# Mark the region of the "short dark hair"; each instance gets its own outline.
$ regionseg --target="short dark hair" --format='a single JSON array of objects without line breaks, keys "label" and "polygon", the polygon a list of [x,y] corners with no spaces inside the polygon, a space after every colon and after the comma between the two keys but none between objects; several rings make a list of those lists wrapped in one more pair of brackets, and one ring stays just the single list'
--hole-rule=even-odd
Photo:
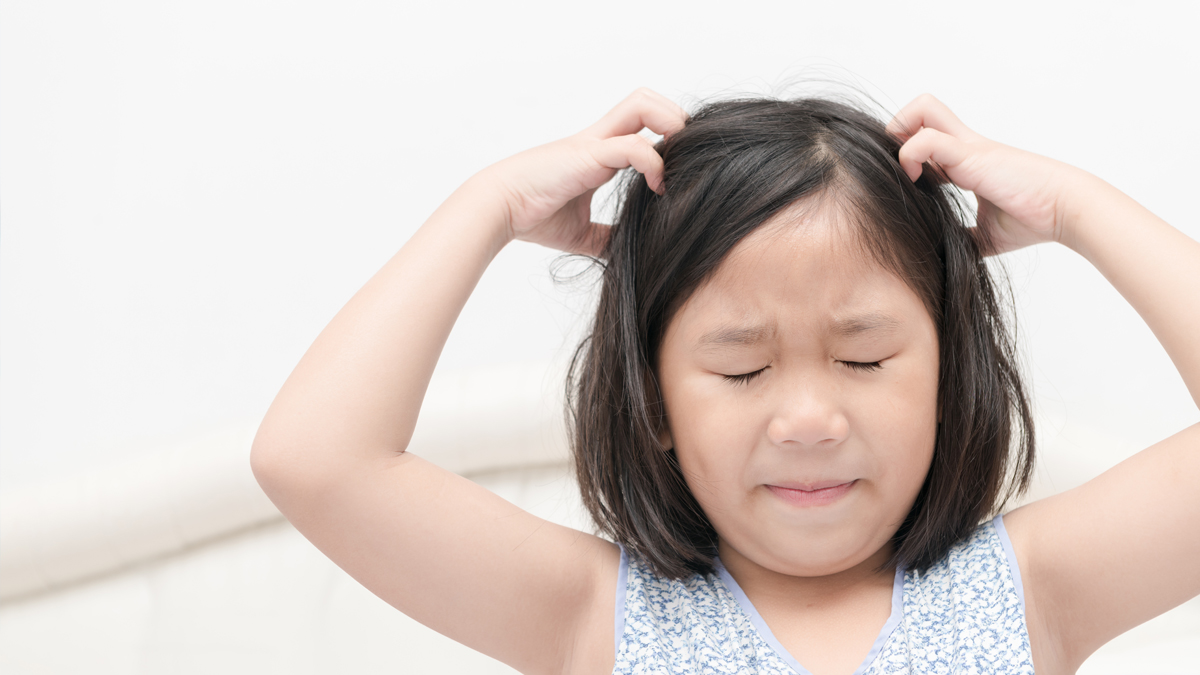
[{"label": "short dark hair", "polygon": [[797,200],[832,196],[843,212],[852,214],[868,253],[907,282],[925,304],[936,327],[939,343],[938,427],[931,465],[915,502],[893,539],[893,557],[885,564],[925,569],[1028,486],[1035,458],[1030,405],[1016,363],[1013,341],[989,270],[967,226],[970,214],[956,189],[930,164],[915,183],[907,178],[897,159],[901,141],[886,132],[883,122],[854,105],[810,97],[796,100],[740,99],[706,104],[692,115],[685,127],[656,146],[665,164],[663,196],[653,193],[637,173],[626,173],[621,205],[603,256],[600,298],[591,332],[575,352],[568,379],[568,410],[573,460],[583,502],[600,531],[649,563],[658,575],[676,579],[713,570],[717,533],[689,490],[673,450],[662,445],[663,407],[657,380],[657,354],[667,326],[676,311],[743,238]]}]

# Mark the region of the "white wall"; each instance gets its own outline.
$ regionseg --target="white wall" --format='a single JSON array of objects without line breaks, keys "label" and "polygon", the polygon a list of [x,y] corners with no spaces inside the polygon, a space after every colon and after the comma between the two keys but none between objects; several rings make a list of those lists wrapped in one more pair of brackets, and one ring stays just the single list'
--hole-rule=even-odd
[{"label": "white wall", "polygon": [[[0,489],[27,484],[125,459],[165,440],[260,416],[311,340],[346,300],[400,246],[444,196],[473,172],[512,153],[578,131],[640,84],[685,103],[722,91],[763,91],[791,76],[813,74],[856,80],[896,108],[922,91],[934,92],[984,134],[1087,168],[1120,187],[1194,237],[1200,238],[1193,193],[1200,180],[1197,112],[1200,59],[1195,2],[1131,9],[1129,3],[839,3],[596,3],[212,2],[8,0],[0,15]],[[1143,445],[1198,419],[1179,378],[1141,321],[1088,265],[1065,250],[1046,248],[1010,256],[1040,403],[1077,420],[1085,417]],[[443,368],[546,358],[568,346],[585,310],[585,290],[555,287],[547,276],[548,250],[518,243],[504,252],[483,281],[443,354]]]}]

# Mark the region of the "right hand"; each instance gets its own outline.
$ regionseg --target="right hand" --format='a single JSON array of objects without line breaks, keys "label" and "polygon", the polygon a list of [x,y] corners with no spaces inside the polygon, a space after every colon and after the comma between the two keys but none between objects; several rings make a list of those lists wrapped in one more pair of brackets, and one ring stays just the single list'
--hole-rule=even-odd
[{"label": "right hand", "polygon": [[569,252],[600,256],[607,241],[609,226],[591,222],[591,199],[596,189],[611,179],[620,170],[631,166],[644,176],[650,188],[661,195],[663,186],[663,162],[650,141],[637,134],[643,127],[665,136],[682,129],[687,119],[686,112],[663,96],[641,87],[607,113],[601,120],[573,136],[525,151],[502,161],[481,172],[480,178],[495,182],[506,202],[507,240],[518,239]]},{"label": "right hand", "polygon": [[1068,214],[1078,211],[1067,204],[1095,201],[1091,191],[1096,183],[1090,175],[1063,163],[990,140],[967,127],[944,103],[926,93],[905,106],[888,125],[888,131],[905,141],[899,152],[899,161],[911,180],[920,178],[924,162],[935,162],[958,188],[974,192],[979,202],[977,227],[969,229],[985,255],[997,254],[1044,242],[1057,241],[1064,243],[1074,239]]}]

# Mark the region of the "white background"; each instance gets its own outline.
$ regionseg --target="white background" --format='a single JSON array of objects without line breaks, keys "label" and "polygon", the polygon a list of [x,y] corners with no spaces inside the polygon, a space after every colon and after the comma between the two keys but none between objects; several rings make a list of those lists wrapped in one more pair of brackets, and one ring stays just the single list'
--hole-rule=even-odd
[{"label": "white background", "polygon": [[[259,417],[318,331],[459,183],[491,162],[586,127],[637,86],[648,86],[689,107],[706,96],[777,91],[799,78],[830,77],[865,88],[893,111],[921,92],[934,92],[978,132],[1074,164],[1106,178],[1194,238],[1200,238],[1194,195],[1200,180],[1197,114],[1200,50],[1196,4],[1056,3],[609,2],[605,3],[210,2],[9,0],[0,10],[0,487],[26,486],[128,460],[163,442]],[[1038,409],[1145,446],[1200,419],[1170,362],[1143,323],[1094,270],[1069,251],[1048,246],[1007,256]],[[464,311],[438,368],[550,358],[569,350],[587,318],[587,287],[553,284],[548,271],[555,252],[519,243],[503,251]]]}]

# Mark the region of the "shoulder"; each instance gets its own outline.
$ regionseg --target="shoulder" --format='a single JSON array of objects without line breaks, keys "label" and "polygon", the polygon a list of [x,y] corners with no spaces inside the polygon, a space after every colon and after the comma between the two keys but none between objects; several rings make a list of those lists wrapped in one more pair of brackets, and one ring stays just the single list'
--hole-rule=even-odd
[{"label": "shoulder", "polygon": [[606,556],[604,578],[595,591],[567,662],[566,672],[592,675],[631,671],[657,664],[662,672],[675,672],[672,668],[681,663],[700,663],[713,654],[724,652],[731,635],[743,633],[748,629],[737,610],[737,600],[722,579],[719,568],[707,574],[695,573],[679,580],[660,576],[651,564],[626,548],[612,544],[611,556]]},{"label": "shoulder", "polygon": [[1024,610],[1023,585],[1019,567],[1002,519],[998,517],[981,524],[963,539],[955,544],[937,561],[924,570],[908,569],[905,576],[906,601],[928,604],[931,611],[975,612],[982,611],[1020,618]]},{"label": "shoulder", "polygon": [[668,622],[678,621],[687,616],[695,618],[724,612],[729,602],[734,600],[730,591],[722,581],[719,568],[705,574],[697,572],[681,579],[667,578],[656,573],[652,565],[624,547],[621,556],[621,569],[618,577],[617,610],[624,609],[625,617],[641,621]]},{"label": "shoulder", "polygon": [[720,566],[708,573],[694,573],[682,579],[666,578],[655,573],[651,565],[630,553],[624,559],[626,572],[623,576],[624,594],[618,593],[615,673],[651,672],[662,673],[725,672],[793,673],[772,654],[771,648],[760,636],[753,621],[742,608],[735,593],[736,583],[724,580],[727,575]]},{"label": "shoulder", "polygon": [[1025,504],[1005,516],[1025,582],[1031,634],[1037,655],[1039,639],[1045,655],[1062,664],[1061,672],[1072,672],[1097,649],[1119,635],[1200,594],[1200,500],[1200,425],[1195,425],[1128,458],[1080,486]]},{"label": "shoulder", "polygon": [[972,532],[949,548],[944,556],[924,571],[909,570],[907,574],[912,581],[931,584],[941,582],[960,584],[983,585],[991,589],[990,594],[1012,593],[1018,601],[1021,595],[1021,580],[1005,525],[999,516],[980,524]]},{"label": "shoulder", "polygon": [[[1002,520],[998,518],[983,523],[962,540],[953,545],[942,558],[924,570],[910,569],[904,572],[903,604],[904,608],[903,642],[925,659],[933,662],[962,665],[965,659],[976,664],[1004,665],[998,670],[1008,673],[1033,673],[1035,669],[1025,619],[1021,578]],[[965,667],[963,672],[976,672]]]},{"label": "shoulder", "polygon": [[996,519],[1001,523],[1007,542],[1013,574],[1019,581],[1025,613],[1025,618],[1034,664],[1038,673],[1074,672],[1069,656],[1050,618],[1052,599],[1040,591],[1044,585],[1031,558],[1035,530],[1029,517],[1033,512],[1027,509],[1018,509]]},{"label": "shoulder", "polygon": [[596,566],[598,570],[564,659],[562,672],[583,675],[605,675],[612,673],[615,661],[614,634],[619,638],[619,630],[614,631],[614,616],[620,617],[620,606],[623,589],[619,587],[619,576],[623,582],[626,568],[624,554],[619,546],[606,541]]}]

